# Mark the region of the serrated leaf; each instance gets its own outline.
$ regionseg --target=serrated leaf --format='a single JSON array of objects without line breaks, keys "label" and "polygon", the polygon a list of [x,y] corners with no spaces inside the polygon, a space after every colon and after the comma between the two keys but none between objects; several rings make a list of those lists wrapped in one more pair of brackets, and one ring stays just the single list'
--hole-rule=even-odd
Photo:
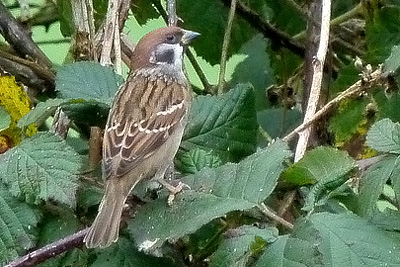
[{"label": "serrated leaf", "polygon": [[204,168],[213,168],[221,166],[223,164],[220,158],[216,155],[211,152],[213,151],[207,151],[197,148],[184,152],[177,156],[175,167],[182,173],[189,173],[193,174],[196,173]]},{"label": "serrated leaf", "polygon": [[377,122],[372,126],[368,132],[366,140],[366,144],[371,147],[371,148],[381,152],[386,152],[391,153],[400,154],[400,127],[399,123],[395,123],[388,119],[384,119]]},{"label": "serrated leaf", "polygon": [[[185,22],[183,27],[201,33],[201,37],[196,40],[193,44],[197,54],[202,57],[212,65],[219,64],[222,50],[222,46],[225,30],[227,23],[228,13],[229,9],[220,1],[208,0],[199,1],[185,0],[177,1],[177,12],[180,18]],[[232,32],[233,33],[228,51],[228,56],[230,56],[238,51],[242,45],[252,37],[255,33],[254,29],[246,22],[238,16],[236,16],[232,28]]]},{"label": "serrated leaf", "polygon": [[[311,216],[308,220],[304,220],[299,223],[304,226],[298,225],[290,237],[281,238],[277,243],[272,244],[260,258],[257,266],[325,266],[340,267],[345,266],[354,267],[369,266],[373,267],[378,266],[398,266],[400,263],[400,254],[398,250],[400,243],[399,234],[393,232],[389,233],[374,226],[366,221],[352,214],[340,214],[318,213]],[[317,250],[319,254],[310,254],[305,252],[296,254],[296,258],[293,259],[293,245],[288,242],[294,234],[312,245]],[[303,233],[296,233],[301,226]],[[314,236],[306,233],[308,232],[315,232]],[[311,265],[304,262],[314,262]]]},{"label": "serrated leaf", "polygon": [[[232,76],[231,84],[246,83],[250,82],[254,87],[256,98],[256,107],[258,111],[266,107],[266,99],[265,92],[268,87],[275,82],[274,79],[274,72],[270,65],[269,55],[266,52],[268,42],[260,33],[243,45],[239,52],[241,54],[246,54],[247,56],[244,60],[236,65],[234,72]],[[251,72],[247,71],[252,68]]]},{"label": "serrated leaf", "polygon": [[193,102],[187,127],[180,147],[185,151],[193,149],[197,147],[204,150],[211,150],[218,154],[223,160],[236,161],[254,152],[256,147],[258,125],[256,115],[254,104],[254,93],[251,86],[240,84],[225,94],[217,96],[198,96]]},{"label": "serrated leaf", "polygon": [[136,267],[161,266],[170,267],[174,266],[171,261],[164,258],[160,258],[148,255],[142,252],[140,252],[134,247],[133,242],[121,236],[118,241],[118,242],[105,249],[96,250],[97,258],[90,267],[108,267],[113,266]]},{"label": "serrated leaf", "polygon": [[0,156],[0,180],[7,185],[11,194],[14,196],[24,197],[28,203],[37,203],[41,200],[54,200],[58,202],[66,204],[72,207],[75,205],[75,194],[78,184],[78,174],[83,165],[81,156],[79,155],[60,138],[50,133],[40,133],[30,138],[23,140],[20,145],[8,151],[4,154]]},{"label": "serrated leaf", "polygon": [[64,66],[58,70],[56,81],[56,89],[62,98],[66,98],[90,100],[95,100],[104,103],[109,104],[112,100],[118,88],[122,84],[123,80],[122,77],[116,74],[112,69],[93,62],[77,62],[72,64]]},{"label": "serrated leaf", "polygon": [[0,265],[2,266],[10,260],[14,259],[19,255],[31,248],[35,245],[36,238],[34,235],[39,218],[39,213],[31,208],[30,206],[12,196],[4,185],[0,185],[0,260]]},{"label": "serrated leaf", "polygon": [[138,211],[137,216],[129,223],[129,229],[136,242],[142,247],[154,249],[160,246],[167,240],[173,241],[186,235],[194,232],[202,226],[212,220],[232,211],[250,209],[267,198],[275,187],[279,176],[283,168],[283,161],[291,155],[285,143],[278,141],[269,147],[250,156],[238,164],[230,163],[214,169],[205,169],[195,174],[185,177],[184,182],[197,192],[190,190],[179,194],[172,207],[168,207],[165,199],[159,199],[146,205]]},{"label": "serrated leaf", "polygon": [[57,5],[57,9],[59,17],[60,23],[60,30],[63,36],[70,36],[72,35],[74,31],[74,27],[72,11],[72,2],[68,0],[59,0],[55,2]]},{"label": "serrated leaf", "polygon": [[383,191],[384,186],[389,179],[395,174],[399,172],[399,165],[400,161],[399,158],[394,156],[395,155],[391,155],[386,157],[380,161],[374,164],[368,168],[363,176],[360,181],[359,192],[359,214],[363,216],[367,216],[372,214],[376,207],[376,204],[379,198]]},{"label": "serrated leaf", "polygon": [[30,124],[35,123],[39,128],[44,122],[44,121],[56,111],[57,107],[66,102],[68,101],[64,99],[50,99],[44,102],[39,102],[35,108],[30,111],[24,116],[19,120],[17,126],[22,129],[24,129],[30,125]]},{"label": "serrated leaf", "polygon": [[385,60],[385,61],[382,68],[383,73],[390,74],[395,74],[398,69],[400,66],[400,46],[396,45],[392,48],[390,56]]},{"label": "serrated leaf", "polygon": [[316,182],[320,182],[333,181],[345,175],[352,170],[357,167],[355,161],[349,157],[347,153],[330,147],[318,147],[306,153],[304,157],[300,161],[293,165],[284,172],[281,176],[288,182],[298,185],[312,184]]},{"label": "serrated leaf", "polygon": [[2,131],[9,127],[11,123],[11,119],[10,114],[6,111],[4,107],[0,106],[0,131]]},{"label": "serrated leaf", "polygon": [[252,246],[258,242],[257,237],[261,238],[263,242],[263,248],[269,243],[276,241],[278,234],[278,230],[272,227],[266,229],[262,229],[252,226],[243,226],[233,230],[237,235],[226,239],[222,242],[216,251],[210,257],[210,267],[231,267],[248,266],[248,265],[258,253],[256,253],[260,251],[253,251]]}]

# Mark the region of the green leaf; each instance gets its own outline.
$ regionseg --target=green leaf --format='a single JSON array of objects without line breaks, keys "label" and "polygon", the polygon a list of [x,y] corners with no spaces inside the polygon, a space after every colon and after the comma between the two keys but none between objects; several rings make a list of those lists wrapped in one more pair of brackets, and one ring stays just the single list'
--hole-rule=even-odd
[{"label": "green leaf", "polygon": [[[74,213],[70,210],[60,207],[53,207],[53,210],[48,211],[42,221],[41,230],[38,245],[41,247],[75,233],[83,227]],[[70,266],[87,266],[88,251],[75,248],[62,254],[47,260],[38,266],[43,267],[52,267],[59,266],[57,267]]]},{"label": "green leaf", "polygon": [[0,106],[0,131],[2,131],[10,126],[11,122],[11,118],[9,113],[7,112],[3,106]]},{"label": "green leaf", "polygon": [[135,267],[162,266],[168,267],[176,266],[171,263],[171,261],[164,258],[160,258],[144,254],[143,252],[139,252],[135,247],[131,241],[121,236],[118,241],[118,242],[105,249],[96,249],[97,258],[90,267],[108,267],[112,266]]},{"label": "green leaf", "polygon": [[[273,69],[271,68],[268,54],[266,53],[267,45],[267,40],[260,34],[259,34],[243,45],[239,52],[241,54],[246,54],[247,56],[243,61],[237,64],[232,77],[231,84],[244,83],[250,82],[253,86],[255,90],[256,100],[256,107],[258,111],[266,107],[266,89],[275,82]],[[252,71],[248,71],[250,68]]]},{"label": "green leaf", "polygon": [[193,102],[189,119],[181,145],[181,149],[187,151],[196,148],[200,148],[204,150],[212,150],[220,156],[222,160],[236,161],[254,152],[256,147],[258,125],[256,115],[254,104],[254,93],[251,86],[240,84],[225,94],[217,96],[198,96]]},{"label": "green leaf", "polygon": [[304,220],[300,220],[300,222],[296,224],[291,235],[280,236],[278,240],[272,244],[268,246],[255,265],[257,267],[277,267],[306,266],[324,266],[322,263],[323,256],[319,246],[321,239],[317,230],[313,228],[311,222]]},{"label": "green leaf", "polygon": [[[201,33],[201,37],[196,40],[193,44],[197,54],[202,57],[212,65],[219,64],[222,50],[222,46],[225,30],[227,23],[228,13],[229,9],[220,1],[210,0],[197,1],[187,0],[182,0],[177,2],[177,12],[179,16],[185,23],[185,28]],[[228,51],[228,56],[237,53],[243,44],[252,38],[255,33],[254,29],[246,22],[237,15],[231,28],[234,35],[231,39],[230,45]]]},{"label": "green leaf", "polygon": [[400,154],[400,127],[399,123],[395,123],[388,119],[384,119],[377,122],[372,126],[368,132],[366,140],[366,144],[371,147],[371,148],[381,152],[386,152],[391,153]]},{"label": "green leaf", "polygon": [[266,247],[267,243],[271,243],[277,240],[278,234],[278,230],[274,228],[261,229],[253,226],[242,226],[241,228],[230,230],[230,232],[235,235],[227,238],[223,241],[215,252],[210,256],[210,267],[216,266],[221,267],[247,266],[259,252],[259,250],[251,250],[256,244],[261,245],[261,249]]},{"label": "green leaf", "polygon": [[[147,23],[148,20],[157,18],[161,15],[159,13],[152,3],[152,1],[144,0],[136,0],[132,6],[131,7],[132,12],[139,25],[143,26],[143,25]],[[157,1],[160,2],[159,0]]]},{"label": "green leaf", "polygon": [[71,36],[74,32],[75,27],[74,27],[72,11],[72,6],[71,1],[67,0],[60,0],[56,1],[59,18],[60,24],[60,30],[63,36]]},{"label": "green leaf", "polygon": [[129,229],[135,241],[143,248],[152,249],[159,247],[167,240],[173,241],[195,231],[205,224],[216,218],[220,217],[229,212],[239,210],[245,210],[255,206],[267,198],[276,186],[278,178],[283,168],[283,161],[291,155],[285,143],[278,141],[269,147],[254,154],[237,164],[230,163],[214,169],[205,169],[195,174],[185,177],[184,182],[198,192],[190,191],[185,191],[179,194],[171,208],[167,206],[166,200],[162,198],[148,204],[138,211],[137,216],[129,223]]},{"label": "green leaf", "polygon": [[383,73],[390,74],[395,74],[399,68],[400,66],[400,46],[396,45],[392,48],[390,56],[385,60],[385,61],[382,68],[383,72]]},{"label": "green leaf", "polygon": [[399,169],[399,158],[393,155],[389,155],[380,161],[374,164],[368,168],[363,176],[360,181],[359,192],[359,214],[363,216],[371,215],[375,208],[378,200],[383,191],[384,186],[394,173],[398,173]]},{"label": "green leaf", "polygon": [[302,116],[301,112],[297,109],[273,108],[260,111],[257,115],[259,123],[263,130],[265,130],[271,138],[278,138],[283,136],[288,133],[301,123]]},{"label": "green leaf", "polygon": [[112,69],[93,62],[78,62],[64,66],[58,70],[56,81],[56,91],[58,91],[62,98],[82,99],[89,100],[94,100],[108,104],[111,103],[118,88],[123,82],[122,77],[116,74]]},{"label": "green leaf", "polygon": [[30,111],[23,117],[18,121],[17,126],[23,130],[27,128],[30,124],[35,123],[39,128],[44,122],[44,121],[56,111],[57,107],[66,102],[68,101],[64,99],[50,99],[44,102],[39,102],[35,108]]},{"label": "green leaf", "polygon": [[92,126],[98,126],[104,128],[108,116],[109,110],[109,105],[104,103],[90,100],[91,101],[81,101],[74,103],[63,105],[62,109],[68,117],[70,119],[77,123],[80,123]]},{"label": "green leaf", "polygon": [[82,166],[82,158],[60,138],[50,133],[39,133],[30,138],[23,140],[19,146],[13,148],[0,156],[0,180],[7,185],[12,196],[23,196],[28,203],[37,203],[41,200],[54,200],[58,202],[66,204],[72,207],[75,205],[75,194],[78,184],[78,174]]},{"label": "green leaf", "polygon": [[181,153],[177,158],[175,167],[182,173],[189,173],[193,174],[196,173],[204,168],[213,168],[221,166],[222,162],[220,158],[216,155],[211,152],[213,151],[207,151],[197,148]]},{"label": "green leaf", "polygon": [[[327,266],[338,267],[347,266],[351,267],[362,266],[398,266],[400,263],[400,254],[397,249],[400,244],[399,234],[393,232],[389,233],[376,227],[370,223],[352,214],[339,214],[320,213],[312,215],[308,220],[302,220],[295,228],[290,237],[282,237],[276,242],[267,248],[265,252],[260,258],[256,266]],[[308,252],[305,246],[295,254],[293,250],[297,247],[290,243],[294,236],[299,239],[312,246],[315,254]]]},{"label": "green leaf", "polygon": [[363,99],[359,100],[343,101],[340,106],[339,110],[334,114],[330,120],[329,125],[329,131],[333,133],[335,137],[335,141],[337,145],[341,145],[344,143],[349,141],[352,137],[358,133],[360,128],[366,123],[365,112],[364,112],[368,103],[368,99]]},{"label": "green leaf", "polygon": [[322,183],[335,181],[357,167],[355,161],[346,154],[348,153],[329,147],[318,147],[306,153],[304,157],[298,162],[286,170],[282,175],[285,180],[296,185],[301,185],[312,184],[316,182],[320,182]]},{"label": "green leaf", "polygon": [[375,8],[372,13],[371,18],[367,19],[366,28],[366,33],[367,50],[367,61],[372,64],[378,64],[383,62],[389,57],[392,47],[400,43],[400,35],[398,34],[400,31],[400,7],[396,5],[389,5],[379,8]]},{"label": "green leaf", "polygon": [[36,236],[36,228],[39,218],[39,213],[31,208],[30,206],[12,196],[4,185],[0,185],[0,261],[0,265],[2,266],[7,262],[15,258],[29,249],[35,246]]}]

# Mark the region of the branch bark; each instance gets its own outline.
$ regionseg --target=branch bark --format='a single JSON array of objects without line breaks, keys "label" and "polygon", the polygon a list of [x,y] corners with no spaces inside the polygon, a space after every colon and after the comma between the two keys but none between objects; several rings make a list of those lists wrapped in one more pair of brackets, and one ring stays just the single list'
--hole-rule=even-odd
[{"label": "branch bark", "polygon": [[83,243],[83,239],[87,232],[89,228],[80,231],[63,239],[57,241],[47,245],[39,249],[29,253],[24,256],[13,261],[7,264],[5,267],[22,267],[33,266],[45,261],[46,260],[69,250],[76,247],[80,247]]},{"label": "branch bark", "polygon": [[[309,121],[314,115],[317,109],[317,105],[318,103],[321,90],[324,66],[326,56],[328,47],[329,40],[330,24],[331,2],[330,0],[322,0],[321,26],[319,40],[318,50],[316,54],[312,60],[312,79],[311,88],[308,101],[307,107],[304,118],[304,122]],[[311,131],[310,127],[306,127],[303,131],[299,132],[299,138],[296,149],[294,161],[296,162],[302,158],[307,148],[308,143]]]}]

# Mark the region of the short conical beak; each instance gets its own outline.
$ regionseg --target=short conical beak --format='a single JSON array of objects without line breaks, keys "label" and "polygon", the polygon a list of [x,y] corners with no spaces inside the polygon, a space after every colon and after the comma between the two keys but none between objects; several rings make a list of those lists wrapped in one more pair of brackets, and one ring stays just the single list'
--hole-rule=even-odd
[{"label": "short conical beak", "polygon": [[200,36],[200,33],[195,32],[186,30],[183,30],[183,35],[181,40],[183,44],[183,45],[187,45],[189,44],[195,39]]}]

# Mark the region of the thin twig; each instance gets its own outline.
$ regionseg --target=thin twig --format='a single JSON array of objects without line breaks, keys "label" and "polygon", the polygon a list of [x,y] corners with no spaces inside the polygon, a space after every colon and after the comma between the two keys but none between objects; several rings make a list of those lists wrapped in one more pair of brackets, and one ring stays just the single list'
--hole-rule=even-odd
[{"label": "thin twig", "polygon": [[220,67],[219,77],[218,88],[218,94],[222,94],[224,91],[225,77],[226,65],[228,56],[228,52],[231,36],[233,22],[236,11],[236,8],[237,0],[232,0],[231,2],[230,11],[228,17],[227,27],[226,28],[223,41],[221,58]]},{"label": "thin twig", "polygon": [[[344,22],[359,15],[361,13],[362,9],[362,4],[360,3],[357,5],[352,9],[335,18],[330,21],[330,24],[331,28],[333,26],[339,25]],[[303,31],[293,36],[293,39],[298,40],[304,39],[306,34],[306,31]]]},{"label": "thin twig", "polygon": [[294,228],[293,224],[287,221],[281,217],[279,216],[273,211],[263,203],[261,203],[258,207],[263,214],[269,218],[279,223],[285,227],[291,230]]},{"label": "thin twig", "polygon": [[87,228],[60,240],[58,240],[39,249],[34,251],[27,254],[22,257],[15,260],[6,265],[5,267],[20,267],[33,266],[45,261],[46,260],[69,250],[76,247],[80,247],[83,243],[83,239],[87,232],[89,228]]},{"label": "thin twig", "polygon": [[[324,64],[329,42],[330,21],[331,5],[331,0],[322,0],[322,9],[321,26],[320,37],[317,54],[313,60],[313,75],[311,87],[310,94],[304,118],[305,122],[311,119],[314,115],[317,109],[322,83]],[[300,132],[299,133],[299,138],[296,149],[294,161],[296,162],[303,157],[306,150],[311,130],[310,128],[307,128]]]},{"label": "thin twig", "polygon": [[104,28],[104,37],[102,43],[102,49],[100,57],[100,64],[103,65],[112,65],[111,54],[114,42],[114,37],[115,39],[114,31],[119,28],[117,28],[116,23],[119,20],[115,18],[118,17],[118,9],[120,1],[118,0],[111,0],[108,2],[108,6],[107,13]]},{"label": "thin twig", "polygon": [[168,26],[177,26],[178,19],[176,11],[176,0],[168,0],[167,3],[168,21]]},{"label": "thin twig", "polygon": [[368,79],[361,79],[352,85],[335,98],[327,103],[324,107],[314,114],[314,116],[307,121],[305,121],[282,139],[287,142],[293,139],[297,134],[305,129],[329,112],[332,108],[339,104],[344,99],[357,95],[366,90],[375,87],[373,86],[380,82],[382,73],[381,67],[376,70],[370,74]]},{"label": "thin twig", "polygon": [[[263,20],[259,14],[247,6],[241,1],[238,1],[237,6],[237,14],[245,20],[257,30],[262,33],[265,37],[271,40],[276,46],[280,47],[284,47],[288,49],[299,56],[304,57],[305,53],[305,49],[304,45],[299,42],[295,40],[289,35],[283,32],[268,22]],[[221,0],[226,6],[230,6],[231,0]]]}]

